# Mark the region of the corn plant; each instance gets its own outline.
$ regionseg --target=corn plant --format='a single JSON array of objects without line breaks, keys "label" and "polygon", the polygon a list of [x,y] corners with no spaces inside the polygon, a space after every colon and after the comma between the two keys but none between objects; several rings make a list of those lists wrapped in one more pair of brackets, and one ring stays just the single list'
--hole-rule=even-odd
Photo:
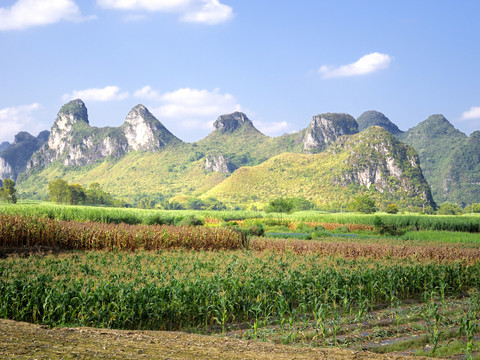
[{"label": "corn plant", "polygon": [[478,317],[480,309],[480,295],[476,291],[469,300],[469,308],[465,316],[460,319],[459,337],[465,336],[465,347],[464,349],[467,359],[473,359],[472,355],[473,349],[474,351],[475,335],[479,329]]},{"label": "corn plant", "polygon": [[433,345],[432,356],[435,356],[436,351],[438,347],[439,340],[442,333],[440,329],[441,322],[442,318],[440,311],[440,307],[435,298],[435,293],[433,292],[429,294],[424,292],[425,307],[424,311],[422,315],[426,323],[429,339],[430,344]]}]

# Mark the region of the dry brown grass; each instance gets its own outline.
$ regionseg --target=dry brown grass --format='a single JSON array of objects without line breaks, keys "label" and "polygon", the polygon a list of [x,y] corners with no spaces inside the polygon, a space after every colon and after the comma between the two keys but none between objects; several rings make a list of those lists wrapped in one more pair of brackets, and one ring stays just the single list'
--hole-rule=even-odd
[{"label": "dry brown grass", "polygon": [[349,242],[327,242],[306,240],[284,239],[274,239],[254,238],[250,243],[251,250],[259,251],[292,252],[299,254],[312,253],[321,254],[327,256],[339,256],[352,259],[362,258],[379,259],[389,259],[393,258],[400,259],[431,260],[442,262],[457,261],[463,261],[469,263],[473,263],[479,261],[480,257],[480,249],[455,246],[430,245],[428,246],[408,246],[385,244],[372,244]]},{"label": "dry brown grass", "polygon": [[[288,346],[259,342],[175,332],[147,331],[129,331],[86,328],[54,328],[0,319],[0,359],[7,359],[158,359],[184,360],[189,359],[222,360],[258,359],[263,360],[287,360],[294,359],[301,360],[314,359],[323,360],[328,359],[337,360],[395,359],[393,360],[410,359],[411,357],[391,355],[380,355],[365,351],[356,351],[341,349],[325,349]],[[419,357],[414,357],[420,360],[425,358]]]}]

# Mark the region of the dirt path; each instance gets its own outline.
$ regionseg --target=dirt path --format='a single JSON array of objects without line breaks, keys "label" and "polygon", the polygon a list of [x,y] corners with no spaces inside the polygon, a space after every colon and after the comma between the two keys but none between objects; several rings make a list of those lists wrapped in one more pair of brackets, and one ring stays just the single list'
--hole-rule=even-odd
[{"label": "dirt path", "polygon": [[[348,360],[359,359],[412,359],[408,357],[388,355],[384,356],[366,352],[358,352],[340,349],[322,349],[285,346],[259,342],[236,340],[222,337],[206,336],[176,332],[111,330],[87,328],[58,328],[50,329],[46,327],[26,323],[0,319],[0,359],[161,359],[165,360],[206,359],[210,360],[263,359],[289,360],[318,359]],[[415,356],[416,360],[422,359]]]}]

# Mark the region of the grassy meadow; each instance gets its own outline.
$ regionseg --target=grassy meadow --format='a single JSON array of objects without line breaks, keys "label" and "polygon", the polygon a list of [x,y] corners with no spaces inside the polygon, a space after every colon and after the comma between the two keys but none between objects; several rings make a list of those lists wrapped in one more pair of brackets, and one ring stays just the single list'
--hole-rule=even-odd
[{"label": "grassy meadow", "polygon": [[248,211],[170,211],[63,206],[43,204],[0,205],[0,317],[50,326],[84,326],[136,330],[177,330],[300,346],[339,347],[383,353],[465,358],[479,358],[480,280],[480,216],[387,215],[331,214],[310,211],[287,214],[270,214]]}]

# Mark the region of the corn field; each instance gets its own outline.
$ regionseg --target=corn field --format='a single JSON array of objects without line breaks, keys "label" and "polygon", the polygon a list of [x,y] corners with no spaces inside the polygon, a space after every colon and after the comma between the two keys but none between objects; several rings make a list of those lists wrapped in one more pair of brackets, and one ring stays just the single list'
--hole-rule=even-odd
[{"label": "corn field", "polygon": [[470,265],[459,263],[425,264],[409,261],[385,261],[330,259],[314,254],[301,256],[290,254],[277,255],[270,253],[254,254],[249,251],[223,252],[189,252],[184,250],[163,252],[76,252],[57,255],[35,255],[25,258],[13,256],[0,262],[0,317],[55,326],[89,326],[128,329],[154,329],[171,330],[218,325],[225,328],[234,323],[266,320],[281,325],[290,317],[297,321],[300,317],[312,322],[320,304],[344,316],[366,306],[370,308],[382,303],[388,303],[393,299],[420,299],[423,294],[442,288],[445,296],[459,295],[471,289],[480,289],[480,263]]},{"label": "corn field", "polygon": [[91,250],[154,250],[178,248],[184,248],[194,250],[204,250],[237,249],[246,245],[246,238],[241,234],[229,229],[186,226],[148,225],[108,224],[101,223],[62,221],[52,219],[0,214],[0,247],[43,247],[60,249]]}]

